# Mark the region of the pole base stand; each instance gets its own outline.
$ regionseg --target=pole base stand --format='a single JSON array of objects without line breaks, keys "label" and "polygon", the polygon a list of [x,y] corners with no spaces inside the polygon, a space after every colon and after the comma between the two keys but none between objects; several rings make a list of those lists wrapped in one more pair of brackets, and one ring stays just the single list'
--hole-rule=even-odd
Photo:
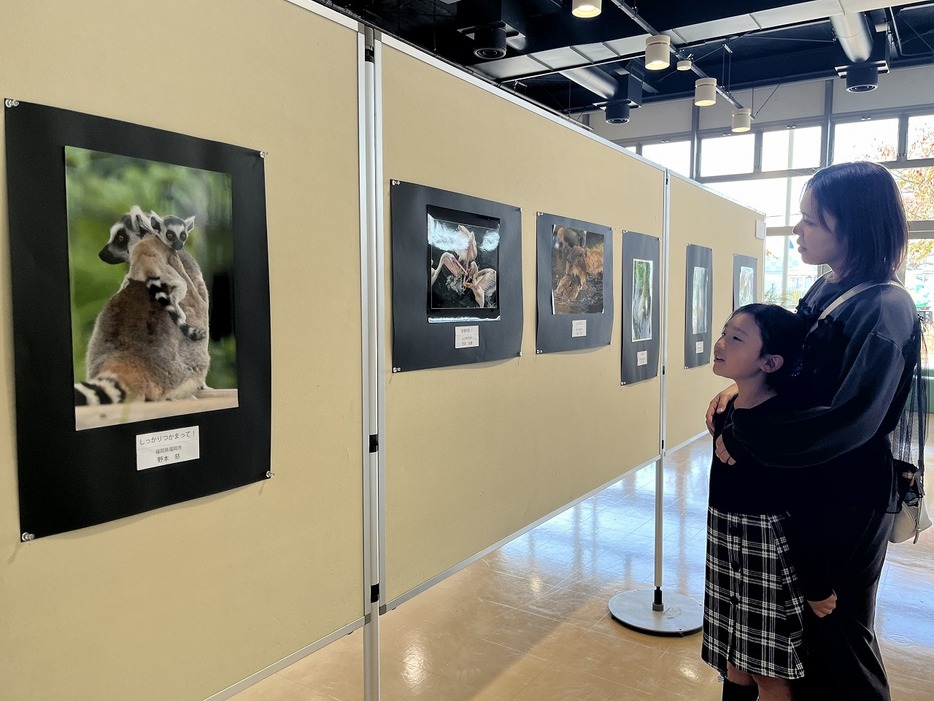
[{"label": "pole base stand", "polygon": [[664,595],[662,610],[653,610],[658,608],[658,590],[636,590],[615,595],[609,602],[608,607],[612,617],[624,625],[640,632],[657,635],[672,636],[684,636],[701,631],[703,624],[703,605],[689,597],[669,593]]}]

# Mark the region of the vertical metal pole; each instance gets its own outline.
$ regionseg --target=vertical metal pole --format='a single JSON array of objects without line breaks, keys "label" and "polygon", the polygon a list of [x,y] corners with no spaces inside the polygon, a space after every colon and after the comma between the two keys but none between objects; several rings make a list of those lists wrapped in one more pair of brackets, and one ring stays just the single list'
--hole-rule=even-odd
[{"label": "vertical metal pole", "polygon": [[364,473],[363,478],[364,524],[364,697],[365,701],[376,701],[380,698],[379,632],[378,604],[380,595],[379,472],[382,433],[380,429],[381,373],[380,334],[381,306],[382,298],[379,241],[380,211],[380,191],[378,175],[376,66],[375,57],[375,33],[367,27],[358,39],[358,91],[360,174],[360,216],[363,391],[363,409]]},{"label": "vertical metal pole", "polygon": [[670,171],[666,169],[664,176],[662,232],[662,298],[664,302],[662,308],[660,337],[661,355],[660,400],[659,420],[660,432],[660,456],[656,466],[655,539],[655,594],[653,600],[652,611],[664,611],[662,598],[664,538],[663,527],[664,505],[664,475],[667,440],[667,382],[670,292]]},{"label": "vertical metal pole", "polygon": [[640,632],[658,635],[685,635],[699,631],[702,627],[703,611],[701,604],[686,596],[668,593],[666,602],[662,593],[663,566],[664,469],[667,446],[667,404],[668,388],[667,381],[670,292],[670,173],[667,169],[664,174],[662,256],[662,308],[660,336],[661,360],[659,424],[660,430],[660,454],[656,464],[655,505],[655,591],[637,590],[618,594],[609,601],[609,610],[612,616],[623,624]]}]

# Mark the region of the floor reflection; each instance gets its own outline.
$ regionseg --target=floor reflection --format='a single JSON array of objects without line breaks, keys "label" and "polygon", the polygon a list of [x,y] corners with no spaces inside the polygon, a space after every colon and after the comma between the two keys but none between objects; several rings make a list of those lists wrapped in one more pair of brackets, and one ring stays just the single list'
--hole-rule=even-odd
[{"label": "floor reflection", "polygon": [[[716,674],[699,660],[700,637],[669,638],[640,634],[621,625],[607,614],[607,601],[619,592],[653,587],[655,575],[655,465],[632,473],[455,574],[380,618],[381,698],[387,700],[586,701],[655,699],[669,701],[713,701],[721,699]],[[896,699],[910,701],[934,699],[934,532],[927,532],[919,543],[891,546],[879,595],[877,627]],[[668,455],[665,468],[662,556],[664,589],[703,600],[704,534],[710,441],[702,438]],[[357,631],[233,697],[237,701],[363,701],[362,631]]]}]

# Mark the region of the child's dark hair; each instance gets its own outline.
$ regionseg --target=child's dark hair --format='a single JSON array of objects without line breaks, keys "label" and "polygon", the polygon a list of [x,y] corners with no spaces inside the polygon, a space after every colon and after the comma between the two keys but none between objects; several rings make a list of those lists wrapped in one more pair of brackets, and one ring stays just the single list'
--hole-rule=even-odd
[{"label": "child's dark hair", "polygon": [[785,387],[792,375],[799,360],[807,330],[805,323],[798,315],[778,305],[755,303],[739,307],[732,313],[731,318],[739,314],[746,314],[752,317],[758,327],[762,340],[762,355],[770,354],[782,356],[783,364],[779,369],[766,375],[766,383],[773,389],[780,391]]}]

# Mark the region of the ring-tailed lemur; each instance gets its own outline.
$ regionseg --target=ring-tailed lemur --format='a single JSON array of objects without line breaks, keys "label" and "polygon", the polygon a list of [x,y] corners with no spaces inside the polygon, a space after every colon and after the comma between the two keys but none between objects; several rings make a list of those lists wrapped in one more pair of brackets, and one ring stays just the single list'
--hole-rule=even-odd
[{"label": "ring-tailed lemur", "polygon": [[141,237],[129,251],[129,271],[124,281],[137,280],[146,283],[151,295],[165,310],[184,335],[195,342],[206,337],[206,329],[193,326],[188,323],[186,314],[180,303],[188,293],[185,270],[179,254],[194,223],[194,216],[184,220],[173,215],[162,218],[152,211],[147,219],[136,213],[139,227],[147,229],[153,235]]},{"label": "ring-tailed lemur", "polygon": [[[145,282],[127,277],[118,290],[104,305],[96,320],[86,354],[86,382],[75,384],[75,404],[80,405],[183,398],[204,387],[210,363],[207,337],[194,341],[179,333],[176,325],[160,304],[153,299]],[[109,240],[98,256],[105,262],[113,264],[129,261],[134,248],[151,234],[151,220],[136,206],[111,227]],[[178,251],[181,268],[175,270],[187,285],[188,291],[183,302],[190,323],[206,330],[208,323],[208,293],[198,263],[184,251]]]}]

